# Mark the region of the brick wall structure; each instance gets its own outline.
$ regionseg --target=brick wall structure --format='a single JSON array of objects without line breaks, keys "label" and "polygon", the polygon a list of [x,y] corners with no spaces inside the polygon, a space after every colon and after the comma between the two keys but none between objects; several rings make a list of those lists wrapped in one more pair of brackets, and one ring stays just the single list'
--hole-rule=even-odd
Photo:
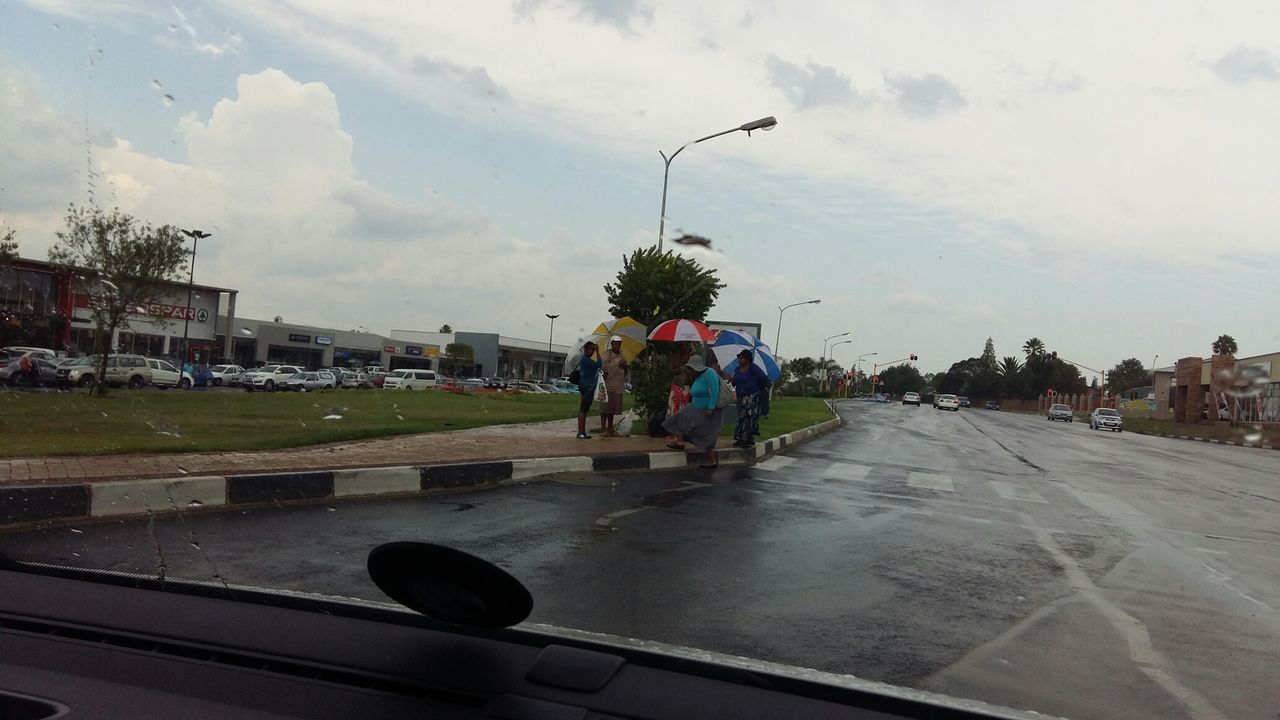
[{"label": "brick wall structure", "polygon": [[1174,421],[1181,423],[1198,423],[1204,404],[1205,391],[1200,382],[1203,361],[1199,356],[1180,358],[1175,365],[1174,377],[1176,387],[1174,391]]}]

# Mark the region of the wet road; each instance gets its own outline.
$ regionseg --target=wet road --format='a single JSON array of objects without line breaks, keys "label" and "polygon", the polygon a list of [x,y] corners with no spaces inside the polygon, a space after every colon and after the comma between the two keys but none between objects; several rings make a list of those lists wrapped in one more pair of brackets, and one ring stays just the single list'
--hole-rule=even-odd
[{"label": "wet road", "polygon": [[1050,424],[1042,417],[972,410],[953,413],[889,404],[845,403],[841,429],[752,468],[613,476],[584,476],[443,497],[257,510],[61,528],[0,537],[0,547],[15,557],[143,572],[163,564],[170,576],[208,578],[384,600],[364,573],[364,553],[380,541],[414,539],[446,543],[488,557],[524,580],[536,599],[532,620],[805,666],[1076,718],[1276,718],[1280,702],[1280,453],[1089,430],[1086,424]]}]

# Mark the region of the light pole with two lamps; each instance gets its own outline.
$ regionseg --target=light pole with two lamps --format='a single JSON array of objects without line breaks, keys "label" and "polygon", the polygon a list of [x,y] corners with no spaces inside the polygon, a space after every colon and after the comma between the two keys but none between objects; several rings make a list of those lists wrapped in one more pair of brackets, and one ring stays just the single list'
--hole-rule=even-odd
[{"label": "light pole with two lamps", "polygon": [[756,130],[770,131],[777,126],[777,120],[772,116],[763,118],[686,143],[668,156],[660,150],[659,152],[665,163],[659,232],[657,248],[660,253],[662,251],[665,222],[665,212],[670,164],[681,151],[690,145],[697,144],[716,137],[740,131],[750,133]]},{"label": "light pole with two lamps", "polygon": [[[851,339],[845,340],[832,344],[830,348],[830,354],[833,360],[836,346],[837,347],[844,344],[850,344],[854,341]],[[823,375],[824,379],[829,377],[830,373],[824,370],[824,374]],[[834,388],[833,393],[834,395]]]},{"label": "light pole with two lamps", "polygon": [[820,356],[819,363],[822,374],[820,377],[820,392],[825,391],[826,385],[826,375],[827,345],[830,340],[835,338],[848,336],[852,332],[845,332],[825,338],[824,343],[823,350]]},{"label": "light pole with two lamps", "polygon": [[856,362],[855,377],[856,382],[857,376],[860,372],[860,364],[862,360],[868,357],[878,355],[878,352],[870,352],[859,356]]},{"label": "light pole with two lamps", "polygon": [[187,306],[184,310],[184,330],[182,344],[182,355],[180,368],[189,361],[189,342],[188,337],[189,321],[193,312],[192,306],[193,292],[194,268],[199,239],[208,238],[211,234],[198,229],[184,230],[180,231],[193,240],[193,247],[189,278]]}]

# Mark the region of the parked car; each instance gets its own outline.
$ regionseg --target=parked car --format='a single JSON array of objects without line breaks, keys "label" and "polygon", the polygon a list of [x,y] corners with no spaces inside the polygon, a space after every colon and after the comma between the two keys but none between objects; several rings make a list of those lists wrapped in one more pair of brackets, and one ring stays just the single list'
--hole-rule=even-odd
[{"label": "parked car", "polygon": [[518,392],[531,393],[547,393],[548,391],[538,386],[536,383],[524,381],[517,381],[509,384],[508,389]]},{"label": "parked car", "polygon": [[1052,404],[1047,412],[1047,417],[1050,421],[1061,420],[1068,422],[1073,422],[1073,413],[1070,407],[1064,404]]},{"label": "parked car", "polygon": [[534,384],[541,389],[550,394],[559,394],[559,390],[555,386],[548,382],[536,382],[532,384]]},{"label": "parked car", "polygon": [[238,365],[232,365],[221,364],[212,366],[211,371],[213,375],[213,384],[216,386],[226,385],[233,386],[240,384],[246,371],[244,368]]},{"label": "parked car", "polygon": [[34,359],[52,360],[57,359],[57,355],[53,349],[24,346],[7,346],[2,349],[7,355],[7,360],[15,360],[25,356]]},{"label": "parked car", "polygon": [[333,390],[336,386],[336,379],[331,372],[298,372],[278,382],[278,389],[282,391],[306,391]]},{"label": "parked car", "polygon": [[469,378],[455,381],[454,385],[460,389],[473,391],[476,390],[484,389],[484,384],[479,378]]},{"label": "parked car", "polygon": [[249,391],[262,390],[270,392],[276,389],[280,382],[295,374],[303,372],[303,369],[292,365],[278,365],[270,364],[245,373],[241,384]]},{"label": "parked car", "polygon": [[489,377],[487,378],[478,378],[484,383],[484,387],[490,389],[507,389],[509,386],[509,381],[499,377]]},{"label": "parked car", "polygon": [[1093,410],[1090,416],[1090,428],[1096,430],[1100,430],[1104,429],[1122,433],[1123,427],[1123,421],[1122,417],[1115,409],[1109,408],[1098,408]]},{"label": "parked car", "polygon": [[960,407],[970,407],[970,401],[968,397],[964,396],[958,396],[957,400]]},{"label": "parked car", "polygon": [[150,358],[146,360],[151,370],[151,378],[150,383],[161,388],[172,388],[189,389],[193,384],[193,377],[187,372],[182,372],[168,361],[160,359]]},{"label": "parked car", "polygon": [[919,393],[915,392],[905,392],[902,399],[902,404],[906,405],[910,404],[919,407],[921,400]]},{"label": "parked car", "polygon": [[373,387],[369,381],[369,376],[362,372],[351,370],[343,371],[340,381],[341,388],[350,388],[352,389]]},{"label": "parked car", "polygon": [[[145,357],[139,355],[119,354],[109,354],[106,358],[105,382],[109,385],[122,385],[134,389],[139,389],[152,381],[152,371]],[[85,387],[91,386],[96,383],[97,361],[101,356],[90,356],[78,359],[74,363],[66,362],[59,365],[56,371],[60,383]]]},{"label": "parked car", "polygon": [[1000,411],[1000,406],[997,401],[992,400],[985,403],[985,408],[989,410]]},{"label": "parked car", "polygon": [[957,396],[952,394],[942,394],[937,397],[935,407],[940,410],[947,410],[958,411],[960,406]]},{"label": "parked car", "polygon": [[383,389],[411,390],[432,388],[437,385],[437,377],[435,372],[430,370],[403,369],[393,371],[384,378]]},{"label": "parked car", "polygon": [[578,386],[564,379],[557,379],[550,382],[552,386],[557,392],[567,394],[577,394],[581,391]]}]

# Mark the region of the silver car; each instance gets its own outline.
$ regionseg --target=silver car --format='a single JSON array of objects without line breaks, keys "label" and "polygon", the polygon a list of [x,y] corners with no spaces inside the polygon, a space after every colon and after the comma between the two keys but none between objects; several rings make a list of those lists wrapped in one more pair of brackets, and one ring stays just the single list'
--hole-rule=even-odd
[{"label": "silver car", "polygon": [[336,386],[336,380],[331,372],[299,372],[279,381],[278,389],[284,391],[302,391],[333,390]]},{"label": "silver car", "polygon": [[1109,408],[1097,408],[1091,413],[1089,423],[1091,429],[1100,430],[1104,429],[1116,432],[1122,432],[1123,428],[1123,421],[1122,417],[1116,410]]},{"label": "silver car", "polygon": [[1067,422],[1073,422],[1074,419],[1072,410],[1068,405],[1062,404],[1052,404],[1047,412],[1047,417],[1049,421],[1061,420]]}]

